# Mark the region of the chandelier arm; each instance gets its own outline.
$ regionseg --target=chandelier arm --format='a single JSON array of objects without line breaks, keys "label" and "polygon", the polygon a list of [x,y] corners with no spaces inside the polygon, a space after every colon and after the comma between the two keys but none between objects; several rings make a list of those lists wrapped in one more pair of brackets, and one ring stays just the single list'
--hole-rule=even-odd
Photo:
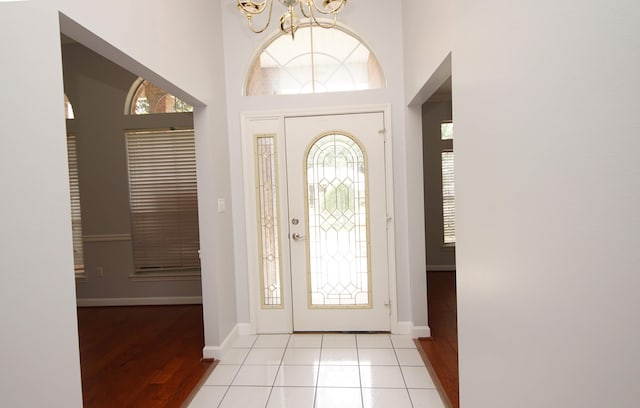
[{"label": "chandelier arm", "polygon": [[334,9],[335,10],[326,11],[321,8],[317,5],[316,0],[308,0],[308,3],[312,3],[313,7],[316,10],[320,13],[325,15],[332,14],[334,15],[334,19],[335,19],[335,15],[343,8],[347,1],[348,0],[340,0],[340,2],[339,6]]},{"label": "chandelier arm", "polygon": [[[327,29],[334,28],[337,23],[337,14],[344,6],[348,0],[322,0],[322,6],[318,6],[317,0],[280,0],[283,4],[288,5],[289,12],[284,14],[280,20],[280,28],[282,32],[290,34],[294,37],[295,31],[298,27],[298,20],[293,10],[295,3],[299,3],[299,8],[303,17],[309,19],[312,25]],[[273,5],[273,0],[237,0],[237,7],[243,14],[247,20],[248,26],[253,33],[259,34],[264,32],[269,27],[272,15]],[[263,14],[268,6],[268,14],[264,26],[258,27],[254,26],[253,21],[254,16]],[[323,15],[333,15],[333,21],[328,23],[319,21],[316,13]],[[288,15],[289,20],[287,28],[284,20]]]},{"label": "chandelier arm", "polygon": [[250,0],[237,0],[237,8],[247,16],[260,14],[263,12],[267,2],[271,1],[273,0],[265,0],[261,3]]},{"label": "chandelier arm", "polygon": [[319,27],[326,29],[330,29],[335,27],[337,23],[337,13],[332,13],[333,15],[333,22],[331,23],[324,23],[318,20],[315,14],[311,8],[310,11],[310,15],[314,23]]},{"label": "chandelier arm", "polygon": [[289,21],[290,26],[288,30],[285,27],[285,20],[281,19],[280,28],[281,32],[286,33],[290,33],[293,41],[294,39],[295,41],[295,31],[297,30],[298,26],[294,21],[294,17],[295,15],[294,10],[292,5],[289,5],[289,10],[288,15],[290,20]]},{"label": "chandelier arm", "polygon": [[[311,10],[311,5],[310,5],[308,0],[301,0],[299,4],[300,11],[303,17],[306,18],[310,18],[311,16],[312,11]],[[308,9],[307,10],[306,12],[304,9],[303,4],[306,4]]]},{"label": "chandelier arm", "polygon": [[265,0],[262,4],[269,2],[269,6],[268,17],[267,17],[265,25],[261,28],[257,29],[255,28],[252,22],[252,18],[251,18],[254,13],[250,14],[246,14],[248,25],[252,32],[258,34],[263,33],[269,26],[271,20],[273,4],[273,0]]}]

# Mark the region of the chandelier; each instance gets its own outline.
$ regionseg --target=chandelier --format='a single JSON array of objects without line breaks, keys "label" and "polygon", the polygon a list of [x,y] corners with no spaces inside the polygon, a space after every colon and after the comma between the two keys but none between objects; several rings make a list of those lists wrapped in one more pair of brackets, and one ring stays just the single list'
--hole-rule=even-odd
[{"label": "chandelier", "polygon": [[[325,28],[331,28],[335,27],[337,20],[337,14],[347,2],[347,0],[321,0],[320,6],[315,2],[318,0],[276,0],[288,9],[280,18],[280,29],[284,34],[290,34],[295,39],[295,33],[300,24],[300,19],[295,10],[298,6],[301,15],[305,18],[309,19],[310,24]],[[260,1],[250,0],[237,0],[237,8],[243,13],[247,20],[250,29],[255,33],[262,33],[267,29],[270,23],[273,5],[274,0],[264,0]],[[253,17],[261,14],[267,12],[266,22],[257,28],[253,23]],[[318,15],[331,15],[333,22],[322,22],[318,20]]]}]

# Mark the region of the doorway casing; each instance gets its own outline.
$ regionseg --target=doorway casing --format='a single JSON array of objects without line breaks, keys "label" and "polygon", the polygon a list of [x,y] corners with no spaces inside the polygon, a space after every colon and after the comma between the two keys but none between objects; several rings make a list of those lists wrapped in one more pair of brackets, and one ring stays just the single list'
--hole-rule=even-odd
[{"label": "doorway casing", "polygon": [[[260,294],[258,242],[257,205],[255,183],[254,154],[254,135],[273,135],[280,150],[278,158],[284,157],[285,118],[371,113],[381,112],[384,116],[385,164],[385,173],[387,212],[387,250],[388,254],[389,318],[391,332],[407,334],[398,323],[395,257],[395,228],[393,182],[391,111],[390,105],[366,105],[345,107],[271,111],[241,112],[241,123],[243,178],[245,205],[245,219],[247,254],[250,316],[250,323],[238,326],[240,334],[291,333],[293,329],[291,294],[291,280],[288,262],[290,253],[288,245],[281,245],[282,273],[283,308],[261,308]],[[287,220],[287,207],[286,175],[282,165],[278,175],[278,198],[280,203],[279,216],[280,220]],[[287,235],[283,228],[282,234]]]}]

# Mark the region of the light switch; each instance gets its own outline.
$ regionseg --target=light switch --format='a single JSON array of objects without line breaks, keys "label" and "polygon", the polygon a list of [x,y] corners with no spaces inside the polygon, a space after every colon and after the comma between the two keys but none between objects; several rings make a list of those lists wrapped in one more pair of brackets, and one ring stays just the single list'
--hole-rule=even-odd
[{"label": "light switch", "polygon": [[218,212],[220,213],[224,212],[226,209],[226,205],[225,200],[224,198],[220,198],[217,200]]}]

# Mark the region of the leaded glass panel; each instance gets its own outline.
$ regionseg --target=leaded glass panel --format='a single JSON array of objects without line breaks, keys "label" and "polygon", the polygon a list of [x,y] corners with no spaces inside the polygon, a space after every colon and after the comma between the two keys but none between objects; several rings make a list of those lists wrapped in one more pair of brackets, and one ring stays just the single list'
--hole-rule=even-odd
[{"label": "leaded glass panel", "polygon": [[278,213],[279,209],[278,196],[277,156],[275,135],[258,135],[255,139],[257,196],[258,218],[259,260],[260,264],[262,308],[283,308],[281,281],[281,263],[279,237],[279,220]]},{"label": "leaded glass panel", "polygon": [[371,307],[368,226],[367,166],[365,154],[358,143],[347,135],[332,133],[321,137],[310,147],[306,160],[308,230],[309,272],[309,302],[311,307]]}]

